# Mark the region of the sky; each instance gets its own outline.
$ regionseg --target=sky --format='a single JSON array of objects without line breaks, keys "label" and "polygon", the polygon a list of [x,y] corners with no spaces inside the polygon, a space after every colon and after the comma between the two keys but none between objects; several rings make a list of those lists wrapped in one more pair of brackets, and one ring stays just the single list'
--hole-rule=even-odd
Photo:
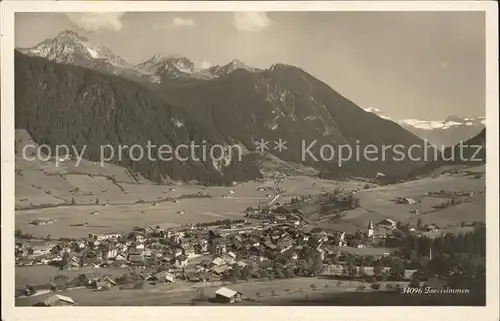
[{"label": "sky", "polygon": [[393,119],[441,120],[451,115],[467,116],[485,116],[485,15],[481,12],[386,12],[177,12],[127,13],[17,13],[15,19],[15,47],[30,47],[68,28],[88,37],[93,43],[105,46],[131,63],[141,63],[157,53],[164,55],[178,54],[189,58],[199,67],[207,67],[214,64],[225,64],[235,58],[252,67],[267,68],[276,63],[283,63],[297,66],[328,84],[335,90],[363,108],[374,107]]}]

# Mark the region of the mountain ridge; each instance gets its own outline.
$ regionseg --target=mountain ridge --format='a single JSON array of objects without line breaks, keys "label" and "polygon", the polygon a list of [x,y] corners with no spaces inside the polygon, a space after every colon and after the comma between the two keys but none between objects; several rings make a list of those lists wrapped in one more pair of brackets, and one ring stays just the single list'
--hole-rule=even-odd
[{"label": "mountain ridge", "polygon": [[[65,31],[52,40],[46,42],[43,46],[53,45],[55,47],[29,53],[22,55],[19,59],[40,69],[41,61],[32,62],[28,57],[35,59],[38,51],[43,52],[41,59],[61,65],[66,64],[69,73],[75,72],[82,86],[86,88],[88,79],[105,83],[104,89],[113,84],[121,96],[127,96],[116,84],[121,83],[133,93],[140,89],[124,81],[128,79],[147,91],[148,100],[158,100],[155,106],[166,104],[180,109],[187,116],[187,125],[200,124],[200,137],[207,133],[216,138],[216,142],[234,143],[245,147],[250,153],[255,152],[258,140],[265,139],[270,143],[283,140],[288,143],[287,148],[279,153],[271,145],[267,152],[286,161],[304,164],[319,169],[325,176],[373,176],[379,172],[396,173],[407,173],[417,165],[406,159],[401,162],[369,161],[365,159],[352,160],[341,165],[335,161],[323,159],[304,158],[304,144],[318,143],[310,150],[316,155],[326,147],[333,149],[342,146],[357,147],[392,145],[424,145],[422,140],[396,123],[368,113],[351,101],[338,93],[327,84],[311,75],[299,67],[277,63],[264,70],[249,67],[239,60],[234,60],[224,66],[213,66],[200,71],[189,58],[177,55],[163,56],[156,54],[144,62],[134,66],[115,58],[117,56],[103,49],[108,58],[96,61],[109,66],[126,66],[126,68],[100,68],[86,46],[90,43],[87,38],[79,37],[77,33]],[[40,82],[56,87],[63,85],[49,73]],[[84,89],[80,89],[67,98],[76,103],[82,102]],[[112,90],[106,98],[115,109],[119,108],[113,100],[121,97],[111,96],[116,93]],[[39,101],[56,99],[38,91]],[[50,71],[59,73],[65,67],[58,67],[48,64]],[[108,78],[106,74],[123,79]],[[126,119],[132,123],[138,120]],[[102,75],[97,78],[95,71]],[[394,152],[386,157],[394,157]]]},{"label": "mountain ridge", "polygon": [[[146,88],[123,77],[99,73],[83,67],[65,64],[59,64],[42,58],[30,57],[16,51],[15,60],[15,76],[16,92],[15,125],[16,129],[26,129],[38,144],[46,144],[53,148],[59,145],[87,147],[85,155],[87,160],[100,161],[102,146],[110,145],[114,147],[137,144],[143,147],[149,142],[155,145],[177,146],[206,141],[208,146],[215,144],[224,146],[229,143],[216,132],[211,131],[195,120],[180,107],[169,104]],[[243,181],[261,176],[251,155],[243,156],[242,162],[232,162],[221,166],[210,159],[204,162],[189,159],[185,162],[173,158],[171,161],[152,161],[144,157],[137,161],[126,155],[114,155],[119,158],[112,161],[157,182],[166,179],[190,181],[195,180],[205,184],[230,184],[234,181]]]},{"label": "mountain ridge", "polygon": [[178,54],[163,56],[157,53],[139,64],[133,65],[106,47],[93,44],[88,37],[82,36],[77,32],[67,29],[53,38],[49,38],[31,47],[25,48],[16,48],[19,52],[31,56],[39,57],[60,63],[72,64],[102,72],[124,76],[136,81],[146,81],[154,83],[160,83],[170,79],[193,80],[206,80],[216,78],[230,73],[238,69],[245,69],[251,71],[260,71],[260,69],[249,67],[236,58],[224,65],[215,65],[208,68],[197,68],[192,60],[186,57]]},{"label": "mountain ridge", "polygon": [[387,116],[377,108],[370,107],[368,108],[364,108],[365,111],[376,115],[381,118],[396,122],[404,128],[421,138],[424,139],[437,146],[443,148],[447,146],[453,146],[461,141],[465,141],[477,134],[483,129],[485,128],[485,116],[468,117],[464,117],[456,115],[451,115],[443,120],[429,120],[409,119],[395,120]]}]

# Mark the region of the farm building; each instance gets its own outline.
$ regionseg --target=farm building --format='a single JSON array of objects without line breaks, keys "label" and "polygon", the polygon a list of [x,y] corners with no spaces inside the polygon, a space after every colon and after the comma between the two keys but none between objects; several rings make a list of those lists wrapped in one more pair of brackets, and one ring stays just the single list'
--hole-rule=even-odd
[{"label": "farm building", "polygon": [[40,295],[49,293],[53,291],[53,285],[51,284],[45,284],[43,285],[27,286],[25,290],[24,289],[24,294],[27,296],[36,295]]},{"label": "farm building", "polygon": [[74,300],[72,298],[65,296],[57,294],[51,296],[44,301],[40,304],[38,305],[49,306],[70,306],[75,304]]},{"label": "farm building", "polygon": [[217,302],[224,303],[233,303],[241,301],[242,297],[242,294],[236,291],[229,289],[230,288],[220,287],[215,293],[215,298]]},{"label": "farm building", "polygon": [[393,228],[396,226],[396,222],[390,219],[385,219],[381,221],[376,225],[380,227]]},{"label": "farm building", "polygon": [[205,282],[209,282],[219,280],[219,277],[212,273],[208,271],[205,271],[205,272],[201,274],[200,279],[201,280]]},{"label": "farm building", "polygon": [[91,239],[99,241],[115,239],[117,239],[122,235],[118,233],[105,234],[101,234],[89,233],[89,239]]},{"label": "farm building", "polygon": [[44,225],[51,224],[55,222],[56,221],[50,218],[46,218],[48,219],[35,219],[29,223],[31,224],[29,225],[36,225],[36,226],[40,225]]},{"label": "farm building", "polygon": [[423,231],[430,232],[435,232],[439,230],[439,228],[437,226],[433,225],[426,225],[423,229]]},{"label": "farm building", "polygon": [[399,203],[404,204],[417,204],[417,201],[415,199],[411,198],[400,198],[398,201]]},{"label": "farm building", "polygon": [[174,283],[175,281],[175,276],[172,274],[165,271],[163,271],[158,273],[154,276],[159,282],[170,283]]},{"label": "farm building", "polygon": [[109,290],[115,287],[117,284],[114,280],[107,276],[106,276],[97,280],[96,285],[96,289],[101,290]]}]

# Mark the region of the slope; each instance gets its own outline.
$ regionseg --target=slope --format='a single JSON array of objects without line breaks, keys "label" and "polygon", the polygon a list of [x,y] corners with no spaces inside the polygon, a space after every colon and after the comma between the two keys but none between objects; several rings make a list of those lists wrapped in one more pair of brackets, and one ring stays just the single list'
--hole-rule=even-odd
[{"label": "slope", "polygon": [[412,172],[412,176],[419,176],[428,175],[446,166],[463,166],[467,167],[472,166],[477,166],[486,163],[486,129],[483,129],[480,133],[466,141],[462,144],[458,144],[447,148],[440,154],[436,158],[431,160],[424,165],[416,169]]},{"label": "slope", "polygon": [[[297,67],[278,64],[265,71],[250,71],[243,69],[238,69],[226,75],[208,81],[177,84],[172,82],[151,86],[168,101],[183,107],[195,118],[213,131],[243,144],[251,151],[256,147],[256,142],[264,139],[270,142],[268,151],[285,160],[303,163],[321,170],[329,176],[373,176],[378,172],[397,174],[407,173],[417,165],[412,160],[392,161],[394,154],[390,148],[382,158],[381,147],[390,145],[394,146],[399,144],[408,147],[415,144],[422,145],[423,141],[391,121],[382,119],[373,114],[366,112],[322,82]],[[354,151],[359,144],[362,155],[364,147],[371,145],[378,150],[378,159],[374,161],[366,159],[361,155],[355,158]],[[351,159],[339,166],[336,151],[342,145],[349,145],[353,151]],[[287,141],[287,149],[280,152],[274,149],[272,143],[280,139]],[[310,149],[313,157],[303,151],[311,144],[315,145]],[[324,145],[322,158],[320,153]],[[331,149],[335,152],[331,158]]]},{"label": "slope", "polygon": [[[26,129],[38,144],[46,144],[53,148],[59,145],[75,146],[80,150],[86,146],[84,158],[94,161],[101,161],[101,147],[109,144],[115,148],[115,156],[112,160],[156,182],[161,182],[169,178],[176,180],[196,180],[208,184],[230,183],[234,181],[252,179],[261,175],[250,156],[243,157],[242,161],[220,164],[210,159],[199,162],[190,158],[186,162],[177,160],[160,161],[156,150],[152,149],[152,157],[143,157],[135,162],[140,155],[125,149],[121,155],[117,150],[119,146],[131,146],[137,143],[146,152],[148,142],[155,146],[165,145],[175,147],[181,145],[188,145],[192,142],[199,144],[205,140],[209,147],[215,144],[227,145],[224,137],[194,120],[182,109],[166,102],[158,96],[136,83],[117,76],[108,75],[73,65],[58,64],[44,59],[26,56],[16,51],[15,63],[16,107],[16,129]],[[180,150],[181,157],[189,156],[186,151]]]}]

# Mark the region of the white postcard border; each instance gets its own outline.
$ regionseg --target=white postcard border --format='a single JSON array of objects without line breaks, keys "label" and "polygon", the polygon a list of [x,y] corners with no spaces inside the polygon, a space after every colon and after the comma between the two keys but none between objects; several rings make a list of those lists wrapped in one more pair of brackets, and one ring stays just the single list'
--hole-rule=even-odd
[{"label": "white postcard border", "polygon": [[[164,319],[185,320],[201,318],[219,320],[263,320],[267,319],[298,320],[324,319],[363,320],[367,318],[385,320],[458,320],[499,320],[499,277],[498,142],[499,97],[498,92],[498,14],[496,1],[437,1],[429,2],[407,1],[347,1],[341,2],[319,1],[277,1],[273,2],[255,1],[164,1],[2,1],[1,25],[1,152],[1,194],[2,288],[2,320],[10,321],[17,320],[137,320]],[[487,245],[487,307],[258,307],[78,307],[43,309],[31,307],[14,307],[14,178],[14,12],[81,12],[102,11],[114,12],[151,11],[426,11],[484,11],[486,15],[486,58],[487,150]]]}]

